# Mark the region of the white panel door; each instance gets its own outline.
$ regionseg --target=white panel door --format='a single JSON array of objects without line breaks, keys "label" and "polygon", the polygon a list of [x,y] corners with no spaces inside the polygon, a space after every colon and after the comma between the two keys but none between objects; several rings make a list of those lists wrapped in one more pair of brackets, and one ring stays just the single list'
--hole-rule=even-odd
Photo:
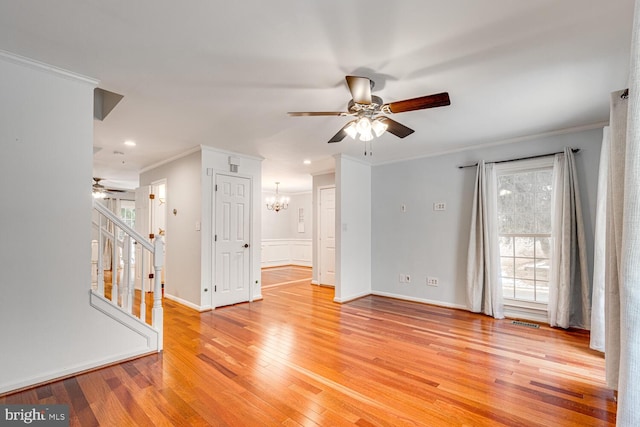
[{"label": "white panel door", "polygon": [[318,282],[322,285],[326,285],[335,286],[335,191],[335,187],[330,188],[324,188],[320,189],[320,221],[319,239],[320,243],[319,274]]},{"label": "white panel door", "polygon": [[250,179],[224,175],[216,175],[215,200],[215,252],[214,275],[215,279],[214,288],[214,305],[217,307],[249,301],[250,297],[250,214],[251,210]]}]

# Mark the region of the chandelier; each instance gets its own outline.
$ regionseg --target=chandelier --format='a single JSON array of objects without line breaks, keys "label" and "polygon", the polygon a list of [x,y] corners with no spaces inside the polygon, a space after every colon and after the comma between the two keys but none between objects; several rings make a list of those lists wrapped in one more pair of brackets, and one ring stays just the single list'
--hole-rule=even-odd
[{"label": "chandelier", "polygon": [[270,197],[266,199],[266,205],[268,210],[272,210],[279,213],[280,210],[284,210],[288,208],[289,198],[287,197],[281,197],[278,192],[279,182],[276,182],[276,193],[274,197]]}]

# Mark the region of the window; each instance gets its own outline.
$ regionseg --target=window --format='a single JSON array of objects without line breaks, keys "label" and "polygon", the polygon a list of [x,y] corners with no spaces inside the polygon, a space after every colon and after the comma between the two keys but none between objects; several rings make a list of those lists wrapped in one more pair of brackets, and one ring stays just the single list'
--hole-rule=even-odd
[{"label": "window", "polygon": [[553,168],[553,157],[532,161],[511,163],[497,166],[497,203],[500,258],[503,295],[506,304],[530,303],[547,307],[549,296],[550,258],[551,240],[551,212]]},{"label": "window", "polygon": [[[133,229],[135,229],[135,202],[128,200],[120,200],[120,217],[123,221],[126,224]],[[123,230],[119,230],[119,239],[122,240],[124,236]]]}]

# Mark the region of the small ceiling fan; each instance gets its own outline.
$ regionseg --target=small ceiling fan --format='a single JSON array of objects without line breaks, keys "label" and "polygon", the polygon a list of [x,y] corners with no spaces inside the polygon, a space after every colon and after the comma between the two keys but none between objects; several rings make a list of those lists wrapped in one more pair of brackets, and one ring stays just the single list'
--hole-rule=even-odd
[{"label": "small ceiling fan", "polygon": [[94,198],[99,199],[106,198],[108,194],[113,193],[121,193],[126,191],[124,190],[107,188],[99,182],[103,180],[102,178],[93,177],[92,193]]},{"label": "small ceiling fan", "polygon": [[349,122],[327,142],[331,143],[340,142],[348,135],[355,139],[359,135],[359,139],[366,142],[372,140],[374,136],[380,136],[387,131],[400,138],[404,138],[415,131],[384,115],[444,106],[450,105],[450,98],[447,92],[399,101],[384,104],[381,98],[370,93],[376,83],[368,78],[356,76],[346,76],[346,81],[352,97],[347,106],[347,112],[289,112],[289,116],[349,116],[355,118]]}]

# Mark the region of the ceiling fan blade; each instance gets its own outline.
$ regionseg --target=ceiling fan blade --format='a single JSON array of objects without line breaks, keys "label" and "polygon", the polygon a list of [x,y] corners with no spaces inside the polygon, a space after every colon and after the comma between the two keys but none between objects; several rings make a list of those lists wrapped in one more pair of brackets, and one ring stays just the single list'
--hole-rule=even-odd
[{"label": "ceiling fan blade", "polygon": [[368,105],[372,103],[371,94],[371,80],[365,77],[351,76],[346,76],[346,80],[354,102],[361,104]]},{"label": "ceiling fan blade", "polygon": [[334,143],[342,141],[348,134],[347,134],[345,130],[353,121],[346,123],[340,130],[327,142],[330,143]]},{"label": "ceiling fan blade", "polygon": [[449,95],[446,91],[442,93],[426,96],[400,101],[390,103],[383,106],[383,109],[387,109],[392,113],[398,113],[444,106],[450,105],[450,100]]},{"label": "ceiling fan blade", "polygon": [[400,138],[404,138],[409,135],[415,132],[414,130],[403,125],[396,121],[384,116],[382,116],[377,119],[388,126],[386,131],[391,133]]},{"label": "ceiling fan blade", "polygon": [[290,116],[341,116],[345,116],[349,114],[345,112],[288,112],[287,114]]}]

